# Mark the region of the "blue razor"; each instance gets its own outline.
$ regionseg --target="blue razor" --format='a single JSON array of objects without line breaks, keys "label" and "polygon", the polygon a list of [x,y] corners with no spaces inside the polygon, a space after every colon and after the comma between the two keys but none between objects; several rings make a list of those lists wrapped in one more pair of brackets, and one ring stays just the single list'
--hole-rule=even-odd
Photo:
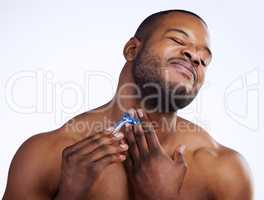
[{"label": "blue razor", "polygon": [[140,124],[140,120],[132,117],[128,114],[130,113],[125,112],[127,113],[124,113],[121,119],[115,124],[113,133],[116,137],[118,135],[118,131],[127,123],[132,125],[136,125]]}]

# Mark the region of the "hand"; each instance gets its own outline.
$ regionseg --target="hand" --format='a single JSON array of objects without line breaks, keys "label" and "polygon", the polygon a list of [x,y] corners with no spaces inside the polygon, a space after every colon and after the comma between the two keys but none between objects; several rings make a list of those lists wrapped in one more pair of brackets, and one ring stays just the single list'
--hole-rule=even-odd
[{"label": "hand", "polygon": [[175,200],[179,196],[179,192],[181,188],[187,168],[183,158],[184,146],[180,146],[175,153],[173,159],[170,158],[160,144],[154,129],[146,113],[141,110],[133,111],[128,112],[134,117],[138,117],[141,121],[141,125],[136,126],[126,125],[125,132],[125,137],[129,147],[127,158],[125,162],[125,166],[128,176],[128,180],[131,185],[135,200]]},{"label": "hand", "polygon": [[122,145],[120,142],[124,136],[124,134],[120,133],[116,137],[109,131],[103,133],[98,133],[83,140],[75,144],[64,149],[63,154],[62,161],[62,165],[61,178],[59,188],[59,192],[56,199],[71,200],[87,199],[87,197],[91,195],[91,189],[93,185],[94,185],[100,174],[106,167],[113,163],[121,162],[125,160],[125,155],[123,155],[128,148],[127,143],[126,145],[123,141]]}]

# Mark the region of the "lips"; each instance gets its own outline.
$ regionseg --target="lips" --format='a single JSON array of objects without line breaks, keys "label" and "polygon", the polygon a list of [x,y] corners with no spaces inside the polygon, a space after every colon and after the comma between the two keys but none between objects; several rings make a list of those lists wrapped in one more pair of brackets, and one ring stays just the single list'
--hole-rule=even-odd
[{"label": "lips", "polygon": [[174,59],[170,61],[169,64],[174,67],[186,74],[189,78],[194,80],[195,82],[196,78],[196,73],[193,66],[190,62],[185,61],[182,59]]}]

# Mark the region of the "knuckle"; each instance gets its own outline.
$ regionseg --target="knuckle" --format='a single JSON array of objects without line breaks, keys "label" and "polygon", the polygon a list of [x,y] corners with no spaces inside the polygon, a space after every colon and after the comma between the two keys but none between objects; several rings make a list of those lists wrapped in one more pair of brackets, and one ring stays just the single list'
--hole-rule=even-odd
[{"label": "knuckle", "polygon": [[111,146],[110,149],[110,153],[118,153],[123,149],[119,146]]},{"label": "knuckle", "polygon": [[138,164],[134,165],[134,172],[135,176],[140,176],[141,173],[145,174],[143,173],[146,172],[147,172],[147,166],[140,163],[136,163]]},{"label": "knuckle", "polygon": [[77,160],[77,155],[75,154],[70,154],[72,155],[68,155],[65,160],[67,163],[75,163]]},{"label": "knuckle", "polygon": [[136,145],[138,144],[134,141],[130,143],[129,147],[131,151],[135,151],[137,147]]},{"label": "knuckle", "polygon": [[63,157],[67,157],[70,153],[71,148],[69,147],[67,147],[63,149],[62,154]]},{"label": "knuckle", "polygon": [[116,142],[116,136],[109,136],[111,137],[107,137],[105,140],[105,144],[111,144]]},{"label": "knuckle", "polygon": [[97,146],[101,144],[101,139],[99,138],[95,139],[94,138],[91,142],[91,145],[93,145]]},{"label": "knuckle", "polygon": [[148,132],[152,133],[153,131],[153,126],[151,122],[147,122],[149,123],[146,123],[145,127],[147,132]]},{"label": "knuckle", "polygon": [[118,153],[122,151],[123,150],[121,146],[119,145],[111,145],[113,146],[109,146],[109,149],[111,153]]},{"label": "knuckle", "polygon": [[110,161],[114,161],[118,159],[118,155],[111,155],[110,157]]},{"label": "knuckle", "polygon": [[72,154],[64,153],[63,157],[62,158],[62,159],[64,163],[69,163],[67,164],[74,162],[73,155]]},{"label": "knuckle", "polygon": [[119,145],[115,144],[110,144],[112,145],[105,145],[108,152],[110,153],[114,153],[119,149]]},{"label": "knuckle", "polygon": [[100,147],[100,151],[105,152],[109,152],[110,149],[108,145],[103,145]]},{"label": "knuckle", "polygon": [[142,123],[142,126],[145,128],[151,128],[152,127],[152,123],[150,122],[146,122],[146,121]]},{"label": "knuckle", "polygon": [[112,146],[108,145],[105,145],[105,151],[109,153],[113,153],[118,152],[118,150],[115,146],[111,145]]},{"label": "knuckle", "polygon": [[111,143],[112,141],[113,143],[113,138],[108,136],[106,136],[99,138],[96,142],[96,143],[98,146],[102,145],[106,145]]},{"label": "knuckle", "polygon": [[109,155],[106,159],[106,163],[111,163],[116,161],[117,159],[118,161],[118,155],[112,154],[113,155]]},{"label": "knuckle", "polygon": [[97,164],[92,164],[91,166],[90,164],[89,170],[92,174],[96,174],[98,172],[99,168]]},{"label": "knuckle", "polygon": [[143,139],[144,138],[144,134],[141,132],[139,132],[135,134],[135,140],[137,140],[138,141]]}]

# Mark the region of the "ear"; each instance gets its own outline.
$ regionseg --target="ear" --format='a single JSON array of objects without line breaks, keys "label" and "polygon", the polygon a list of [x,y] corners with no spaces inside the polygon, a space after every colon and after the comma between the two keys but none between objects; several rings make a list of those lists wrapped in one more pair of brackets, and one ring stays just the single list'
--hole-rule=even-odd
[{"label": "ear", "polygon": [[133,61],[138,53],[141,47],[141,41],[135,37],[132,37],[126,44],[124,48],[123,53],[124,56],[127,61]]}]

